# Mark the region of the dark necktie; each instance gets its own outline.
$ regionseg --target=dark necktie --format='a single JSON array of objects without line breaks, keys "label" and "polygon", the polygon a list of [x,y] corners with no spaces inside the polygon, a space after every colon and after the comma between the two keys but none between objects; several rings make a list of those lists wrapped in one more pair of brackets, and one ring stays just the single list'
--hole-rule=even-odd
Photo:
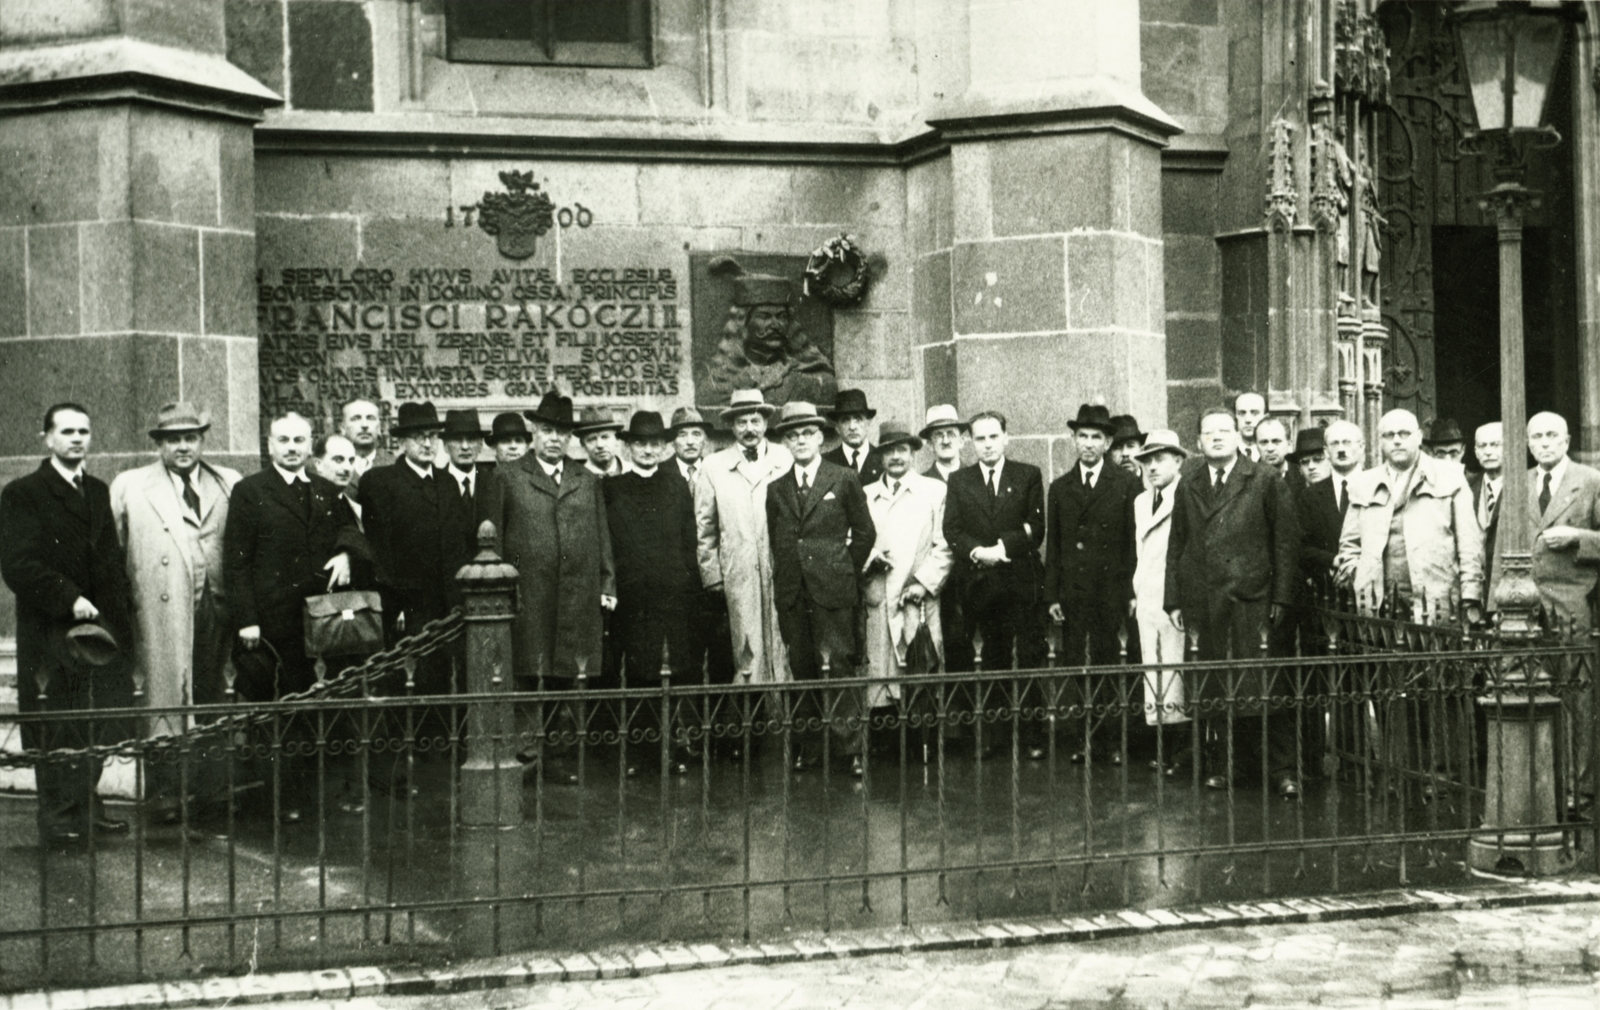
[{"label": "dark necktie", "polygon": [[86,496],[83,474],[80,472],[74,474],[72,483],[76,491],[81,497]]},{"label": "dark necktie", "polygon": [[897,496],[901,486],[900,480],[894,480],[892,484],[891,493],[891,497]]},{"label": "dark necktie", "polygon": [[1082,481],[1086,489],[1093,490],[1094,486],[1094,471],[1085,467],[1082,472]]},{"label": "dark necktie", "polygon": [[757,458],[757,449],[753,446],[748,446],[743,448],[743,453],[746,460],[751,462],[755,462]]},{"label": "dark necktie", "polygon": [[1224,483],[1224,467],[1212,467],[1212,473],[1211,496],[1213,500],[1219,499]]},{"label": "dark necktie", "polygon": [[310,521],[312,510],[312,498],[310,482],[302,476],[296,479],[293,483],[303,515]]},{"label": "dark necktie", "polygon": [[697,469],[695,464],[689,464],[686,468],[687,473],[686,474],[688,482],[693,483],[696,477]]},{"label": "dark necktie", "polygon": [[556,466],[551,472],[551,479],[559,486],[561,482],[563,468],[560,466]]},{"label": "dark necktie", "polygon": [[1163,490],[1158,488],[1154,490],[1154,494],[1152,502],[1152,516],[1158,513],[1161,507],[1163,500]]},{"label": "dark necktie", "polygon": [[1346,479],[1340,476],[1335,483],[1336,503],[1342,516],[1345,514],[1347,505]]},{"label": "dark necktie", "polygon": [[472,479],[470,475],[462,478],[460,482],[460,493],[462,500],[470,503],[473,499]]},{"label": "dark necktie", "polygon": [[182,496],[185,504],[194,514],[198,518],[200,514],[200,502],[199,497],[192,483],[190,472],[180,474],[183,486]]},{"label": "dark necktie", "polygon": [[989,469],[985,483],[988,488],[991,498],[997,498],[998,494],[998,482],[996,473],[993,469]]},{"label": "dark necktie", "polygon": [[810,484],[809,477],[806,471],[802,470],[799,473],[799,492],[801,497],[805,497],[808,493],[810,489]]},{"label": "dark necktie", "polygon": [[1547,510],[1552,498],[1551,488],[1552,474],[1546,471],[1543,475],[1543,480],[1542,489],[1538,499],[1541,516],[1543,516]]}]

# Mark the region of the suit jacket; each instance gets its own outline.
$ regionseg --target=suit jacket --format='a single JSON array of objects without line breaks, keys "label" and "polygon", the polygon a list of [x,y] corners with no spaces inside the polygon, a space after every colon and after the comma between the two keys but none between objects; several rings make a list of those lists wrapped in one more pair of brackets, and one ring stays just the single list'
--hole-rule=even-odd
[{"label": "suit jacket", "polygon": [[[391,465],[371,469],[361,483],[358,499],[362,507],[361,523],[371,548],[377,582],[384,588],[433,594],[453,603],[458,595],[455,572],[476,553],[474,511],[471,503],[463,501],[457,483],[445,467],[432,466],[430,478],[424,479],[403,459]],[[475,478],[476,495],[482,495],[486,475],[481,473]]]},{"label": "suit jacket", "polygon": [[689,486],[674,464],[660,465],[648,478],[634,470],[602,480],[620,604],[628,605],[637,600],[684,610],[701,589],[697,555],[697,536],[693,497]]},{"label": "suit jacket", "polygon": [[[214,679],[216,683],[203,683],[199,696],[220,697],[221,669],[195,670],[195,605],[204,592],[220,605],[226,605],[223,540],[232,488],[242,479],[238,471],[201,462],[190,477],[200,503],[198,523],[184,504],[164,463],[158,459],[149,465],[119,474],[111,483],[111,502],[119,537],[124,547],[139,636],[137,658],[145,676],[145,703],[151,707],[175,707],[194,703],[194,681]],[[214,647],[201,653],[226,656],[225,650]]]},{"label": "suit jacket", "polygon": [[1296,497],[1297,515],[1302,536],[1299,559],[1301,581],[1297,587],[1298,603],[1309,606],[1311,600],[1310,590],[1312,585],[1322,586],[1330,580],[1334,561],[1337,555],[1344,516],[1339,508],[1332,479],[1328,478],[1311,485],[1302,485]]},{"label": "suit jacket", "polygon": [[[1533,519],[1532,573],[1547,614],[1561,622],[1576,622],[1578,632],[1587,631],[1592,621],[1591,600],[1600,570],[1600,471],[1569,459],[1566,471],[1545,513],[1540,517],[1537,501],[1540,488],[1538,467],[1529,472],[1529,514]],[[1550,549],[1539,537],[1545,531],[1561,524],[1579,529],[1577,547],[1558,551]]]},{"label": "suit jacket", "polygon": [[[881,449],[868,443],[866,455],[861,468],[857,473],[859,483],[864,488],[882,477],[884,470]],[[852,469],[848,463],[845,446],[842,444],[833,450],[823,455],[823,459],[848,469]]]},{"label": "suit jacket", "polygon": [[[1496,534],[1501,503],[1496,500],[1487,525],[1483,521],[1483,502],[1486,474],[1482,471],[1468,473],[1467,481],[1472,493],[1473,506],[1484,532],[1485,605],[1487,609],[1493,610],[1493,586],[1499,581],[1499,563]],[[1504,493],[1503,479],[1499,490]],[[1537,499],[1537,488],[1534,493]]]},{"label": "suit jacket", "polygon": [[[1461,600],[1483,601],[1484,541],[1462,465],[1422,455],[1415,464],[1401,521],[1406,550],[1407,572],[1415,599],[1452,611]],[[1395,509],[1387,468],[1381,465],[1359,472],[1348,483],[1350,501],[1342,529],[1337,566],[1356,562],[1353,587],[1359,601],[1382,601],[1385,591],[1385,554]]]},{"label": "suit jacket", "polygon": [[[133,643],[124,554],[117,537],[107,484],[86,474],[82,496],[45,459],[39,468],[8,483],[0,493],[0,575],[16,595],[19,702],[23,711],[38,710],[38,675],[50,677],[47,693],[57,709],[88,706],[92,682],[94,700],[100,707],[128,703],[124,663],[92,669],[65,662],[61,647],[65,630],[73,623],[72,607],[81,595],[101,611],[101,620],[127,654]],[[41,723],[24,723],[24,744],[31,747],[41,746],[45,735]]]},{"label": "suit jacket", "polygon": [[360,484],[366,473],[372,470],[387,466],[397,462],[396,454],[378,447],[374,452],[371,466],[362,472],[352,472],[351,487],[359,493]]},{"label": "suit jacket", "polygon": [[1081,467],[1076,464],[1050,484],[1046,529],[1045,599],[1071,610],[1108,605],[1121,611],[1133,596],[1132,579],[1136,562],[1134,501],[1143,489],[1140,478],[1105,460],[1092,490],[1083,484]]},{"label": "suit jacket", "polygon": [[806,599],[821,608],[840,609],[852,607],[858,602],[858,580],[874,543],[876,532],[863,489],[853,470],[821,460],[814,483],[802,502],[793,469],[779,476],[768,486],[766,500],[767,526],[772,550],[774,592],[779,609],[796,608]]},{"label": "suit jacket", "polygon": [[280,651],[289,643],[297,654],[302,652],[302,600],[327,591],[326,561],[344,551],[356,559],[369,556],[365,540],[355,525],[352,513],[340,501],[340,489],[320,476],[310,474],[311,504],[309,517],[302,508],[297,490],[290,488],[274,466],[270,466],[240,480],[233,489],[224,534],[224,580],[229,592],[229,615],[234,629],[256,626]]},{"label": "suit jacket", "polygon": [[574,679],[580,672],[596,677],[600,676],[604,625],[600,596],[617,594],[610,534],[601,482],[580,463],[566,459],[559,486],[545,471],[532,453],[495,470],[476,493],[477,519],[494,522],[502,557],[518,570],[518,611],[513,621],[513,659],[518,676]]},{"label": "suit jacket", "polygon": [[1292,604],[1299,570],[1299,533],[1289,488],[1270,468],[1240,455],[1220,493],[1213,498],[1209,474],[1204,466],[1185,470],[1175,498],[1166,571],[1164,610],[1182,608],[1190,617],[1214,609],[1208,605],[1214,600],[1242,603]]},{"label": "suit jacket", "polygon": [[[1036,602],[1042,576],[1039,548],[1045,537],[1044,488],[1039,468],[1006,458],[1000,473],[999,494],[991,497],[978,463],[953,472],[948,483],[944,530],[953,555],[955,581],[974,594],[971,604],[983,608],[1003,595],[1015,601]],[[1009,563],[983,568],[969,560],[972,550],[1004,543]]]}]

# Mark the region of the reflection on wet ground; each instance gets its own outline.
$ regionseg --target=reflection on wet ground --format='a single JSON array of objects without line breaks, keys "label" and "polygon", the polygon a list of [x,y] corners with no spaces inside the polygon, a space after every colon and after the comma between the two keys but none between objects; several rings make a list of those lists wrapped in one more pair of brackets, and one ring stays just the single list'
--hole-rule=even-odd
[{"label": "reflection on wet ground", "polygon": [[[922,737],[908,733],[902,764],[897,739],[870,757],[864,779],[840,768],[792,772],[777,738],[745,759],[694,759],[684,775],[645,765],[634,778],[618,772],[640,755],[567,754],[524,780],[525,824],[513,829],[461,828],[454,815],[460,797],[453,762],[441,756],[418,764],[410,800],[373,792],[363,810],[341,810],[338,777],[327,771],[327,800],[297,825],[240,814],[232,830],[140,825],[135,835],[99,840],[93,853],[39,849],[30,799],[0,801],[0,932],[139,920],[158,923],[138,930],[0,940],[0,988],[24,988],[45,978],[167,977],[191,972],[484,955],[505,951],[717,938],[1032,915],[1445,884],[1464,879],[1462,831],[1478,823],[1465,793],[1446,789],[1431,803],[1406,782],[1362,788],[1359,774],[1308,779],[1302,801],[1285,801],[1258,785],[1210,791],[1195,777],[1159,777],[1141,758],[1122,765],[1029,760],[1010,740],[980,763],[969,746],[952,745],[942,760],[935,741],[922,764]],[[1362,841],[1399,832],[1439,832],[1432,840]],[[244,919],[283,910],[328,910],[326,915]]]}]

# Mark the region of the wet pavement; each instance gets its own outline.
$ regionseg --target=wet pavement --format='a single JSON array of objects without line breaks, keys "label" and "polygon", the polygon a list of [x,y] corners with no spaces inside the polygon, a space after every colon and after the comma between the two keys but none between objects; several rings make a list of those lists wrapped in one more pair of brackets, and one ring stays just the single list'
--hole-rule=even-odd
[{"label": "wet pavement", "polygon": [[[0,933],[48,927],[65,934],[0,941],[1,988],[27,988],[67,978],[98,984],[147,977],[491,956],[500,952],[767,937],[793,932],[862,929],[1367,891],[1393,886],[1436,887],[1466,882],[1463,832],[1478,825],[1475,793],[1447,788],[1428,803],[1414,783],[1366,781],[1354,773],[1311,781],[1301,802],[1286,802],[1259,785],[1211,792],[1195,776],[1159,777],[1140,760],[1074,765],[1062,756],[1031,762],[1006,734],[999,751],[979,761],[969,745],[929,743],[929,765],[921,762],[924,737],[908,733],[904,744],[891,737],[860,780],[838,767],[797,773],[786,767],[782,740],[772,739],[747,761],[705,757],[680,776],[651,766],[641,748],[565,754],[524,781],[525,824],[508,830],[459,827],[460,784],[447,753],[416,763],[411,796],[375,792],[332,760],[310,773],[328,799],[294,826],[241,812],[231,826],[139,826],[133,836],[99,840],[94,851],[42,851],[36,843],[31,799],[0,798]],[[143,925],[85,937],[70,930],[91,921]],[[1434,834],[1405,842],[1365,839],[1399,832]]]},{"label": "wet pavement", "polygon": [[282,1004],[286,1010],[319,1007],[335,1010],[587,1010],[593,1008],[640,1010],[812,1010],[895,1008],[970,1010],[1037,1008],[1219,1008],[1312,1006],[1408,1008],[1487,1007],[1567,1008],[1600,1006],[1600,902],[1569,905],[1431,912],[1383,919],[1217,928],[1064,944],[1041,944],[1006,949],[875,955],[851,959],[719,968],[639,977],[545,984],[448,995],[370,997],[328,1002]]}]

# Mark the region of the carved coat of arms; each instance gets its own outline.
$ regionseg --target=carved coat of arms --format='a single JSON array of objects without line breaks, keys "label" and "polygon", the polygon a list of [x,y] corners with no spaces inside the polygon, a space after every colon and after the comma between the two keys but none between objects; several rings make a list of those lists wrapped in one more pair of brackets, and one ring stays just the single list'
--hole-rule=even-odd
[{"label": "carved coat of arms", "polygon": [[536,250],[538,238],[550,230],[553,224],[553,204],[550,198],[532,178],[532,172],[509,171],[497,173],[508,192],[500,193],[485,192],[479,206],[479,224],[483,231],[496,237],[498,250],[504,257],[519,260],[532,256]]}]

